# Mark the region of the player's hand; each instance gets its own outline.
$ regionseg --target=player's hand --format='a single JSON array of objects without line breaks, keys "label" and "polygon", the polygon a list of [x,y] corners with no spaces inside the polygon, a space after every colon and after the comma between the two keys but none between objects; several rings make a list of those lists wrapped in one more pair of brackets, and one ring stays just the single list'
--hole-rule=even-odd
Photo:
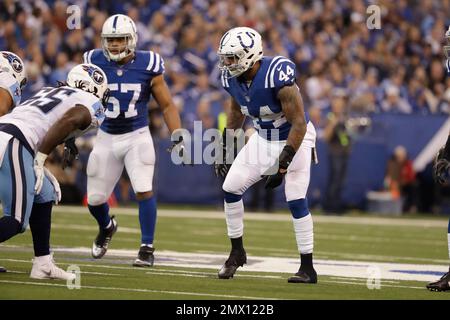
[{"label": "player's hand", "polygon": [[69,166],[71,166],[74,160],[78,160],[79,156],[79,152],[77,147],[75,143],[75,138],[71,138],[66,141],[64,145],[64,150],[63,154],[62,167],[64,169]]},{"label": "player's hand", "polygon": [[229,169],[231,168],[231,164],[227,163],[227,155],[228,153],[226,139],[226,127],[223,132],[222,138],[220,142],[221,153],[217,154],[216,159],[214,165],[215,173],[217,177],[221,176],[221,177],[225,178],[228,173]]},{"label": "player's hand", "polygon": [[179,141],[172,144],[172,146],[167,149],[167,152],[171,153],[173,152],[182,160],[182,164],[183,166],[188,164],[193,165],[193,164],[188,157],[184,143],[183,138],[184,137],[180,137]]},{"label": "player's hand", "polygon": [[271,168],[267,171],[271,174],[265,174],[260,177],[266,178],[265,189],[273,189],[277,187],[282,184],[284,176],[287,172],[287,169],[295,155],[296,152],[292,146],[286,145],[280,154],[278,161],[278,166],[274,168]]},{"label": "player's hand", "polygon": [[45,172],[44,171],[44,165],[45,161],[48,156],[48,155],[38,152],[35,157],[34,159],[33,166],[36,178],[35,189],[34,187],[35,194],[39,194],[41,191],[43,184]]},{"label": "player's hand", "polygon": [[444,148],[441,148],[435,158],[433,165],[433,173],[435,180],[439,183],[443,185],[448,184],[450,181],[450,163],[445,157],[445,153]]},{"label": "player's hand", "polygon": [[52,173],[45,167],[44,168],[44,173],[45,175],[49,180],[53,186],[55,190],[56,197],[55,201],[55,205],[59,205],[57,204],[61,201],[62,195],[61,189],[59,183]]}]

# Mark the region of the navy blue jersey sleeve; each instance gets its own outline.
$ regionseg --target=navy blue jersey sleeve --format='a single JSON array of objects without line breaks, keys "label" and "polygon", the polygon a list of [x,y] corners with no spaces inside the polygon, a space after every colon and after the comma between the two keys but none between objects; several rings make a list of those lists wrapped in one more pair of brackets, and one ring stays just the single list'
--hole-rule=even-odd
[{"label": "navy blue jersey sleeve", "polygon": [[146,69],[148,71],[155,75],[163,74],[165,72],[164,61],[162,57],[159,54],[149,50],[148,55],[148,63]]},{"label": "navy blue jersey sleeve", "polygon": [[279,57],[273,64],[269,69],[267,74],[266,81],[266,87],[274,88],[277,92],[285,86],[290,86],[295,84],[296,78],[296,68],[294,63],[288,59],[283,57]]}]

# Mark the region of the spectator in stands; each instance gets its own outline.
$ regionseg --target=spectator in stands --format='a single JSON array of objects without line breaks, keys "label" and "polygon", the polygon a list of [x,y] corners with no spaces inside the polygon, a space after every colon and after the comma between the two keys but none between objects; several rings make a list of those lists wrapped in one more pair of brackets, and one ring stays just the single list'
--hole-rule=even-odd
[{"label": "spectator in stands", "polygon": [[416,201],[417,197],[417,193],[416,174],[413,168],[412,161],[408,158],[407,151],[404,146],[397,146],[388,162],[387,167],[386,175],[384,183],[386,189],[391,191],[392,194],[399,194],[403,200],[402,212],[417,212],[417,205]]}]

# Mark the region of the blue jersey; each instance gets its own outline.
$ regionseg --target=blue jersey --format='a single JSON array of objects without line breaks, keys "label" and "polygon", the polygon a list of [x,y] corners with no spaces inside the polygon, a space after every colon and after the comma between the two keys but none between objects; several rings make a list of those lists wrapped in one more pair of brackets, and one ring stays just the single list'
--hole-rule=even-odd
[{"label": "blue jersey", "polygon": [[108,80],[108,87],[110,90],[110,97],[105,115],[106,117],[100,128],[104,131],[111,134],[122,134],[134,131],[140,128],[148,126],[148,105],[151,95],[151,82],[154,77],[164,73],[164,63],[159,54],[151,51],[136,51],[134,59],[124,65],[120,65],[114,61],[109,61],[104,55],[102,49],[96,49],[84,53],[84,59],[85,63],[92,63],[102,68],[106,75]]},{"label": "blue jersey", "polygon": [[[291,125],[287,120],[282,109],[281,103],[277,97],[278,91],[285,86],[295,85],[295,64],[284,56],[266,57],[262,58],[260,67],[250,86],[236,77],[228,79],[224,76],[226,71],[222,72],[221,81],[224,88],[235,100],[241,106],[241,112],[253,120],[254,126],[262,137],[268,140],[286,140],[290,131]],[[307,113],[305,114],[306,120],[309,121]]]}]

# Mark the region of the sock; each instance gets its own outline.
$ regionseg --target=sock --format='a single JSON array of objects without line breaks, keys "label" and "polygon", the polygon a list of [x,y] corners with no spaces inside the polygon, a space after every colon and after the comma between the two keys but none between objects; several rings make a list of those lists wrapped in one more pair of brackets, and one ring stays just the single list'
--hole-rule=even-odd
[{"label": "sock", "polygon": [[152,248],[153,248],[153,244],[150,244],[142,243],[141,246],[142,247],[146,246]]},{"label": "sock", "polygon": [[5,241],[20,233],[21,229],[21,225],[15,218],[8,216],[3,216],[0,220],[0,243]]},{"label": "sock", "polygon": [[238,237],[240,238],[234,238],[230,239],[231,241],[232,246],[232,250],[237,251],[242,251],[244,250],[243,245],[243,241],[242,237]]},{"label": "sock", "polygon": [[96,219],[98,224],[100,228],[104,229],[108,228],[109,225],[110,227],[111,220],[109,214],[109,205],[106,203],[103,204],[95,206],[88,205],[89,210],[92,216]]},{"label": "sock", "polygon": [[311,269],[313,266],[313,254],[311,253],[307,254],[301,254],[300,256],[301,260],[301,264],[300,269],[304,269],[303,270],[307,269]]},{"label": "sock", "polygon": [[313,231],[313,223],[311,214],[309,212],[307,199],[305,198],[289,201],[288,200],[288,205],[290,209],[293,219],[294,230],[298,249],[300,254],[309,254],[313,252],[313,240],[314,236]]},{"label": "sock", "polygon": [[141,243],[146,244],[153,244],[155,228],[157,216],[156,200],[155,197],[151,197],[151,198],[139,201],[139,218],[141,230]]},{"label": "sock", "polygon": [[243,202],[240,196],[225,192],[225,196],[224,207],[225,211],[228,234],[229,239],[235,239],[243,236],[243,231],[244,227],[243,222],[244,209]]},{"label": "sock", "polygon": [[32,210],[30,218],[30,228],[32,234],[35,257],[46,256],[50,254],[50,242],[51,220],[52,202],[48,202],[44,203],[33,203]]},{"label": "sock", "polygon": [[293,218],[293,222],[295,235],[298,249],[300,254],[308,254],[313,252],[314,237],[313,228],[313,223],[311,214],[306,215],[308,216],[298,219]]}]

